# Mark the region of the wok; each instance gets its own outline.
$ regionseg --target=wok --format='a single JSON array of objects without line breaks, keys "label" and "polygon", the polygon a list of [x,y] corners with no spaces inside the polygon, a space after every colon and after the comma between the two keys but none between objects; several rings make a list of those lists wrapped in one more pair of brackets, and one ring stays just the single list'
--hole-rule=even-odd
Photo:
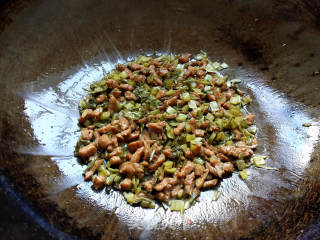
[{"label": "wok", "polygon": [[[320,65],[320,1],[270,0],[243,1],[238,0],[192,1],[173,0],[169,1],[117,1],[87,0],[23,1],[17,0],[2,2],[0,30],[0,87],[1,181],[26,212],[54,238],[97,239],[310,239],[319,239],[320,169],[319,155]],[[182,215],[159,208],[153,209],[144,209],[126,204],[119,192],[92,191],[90,183],[83,181],[82,172],[84,168],[72,155],[79,133],[77,123],[78,112],[77,103],[86,94],[83,87],[99,79],[118,62],[123,62],[140,54],[197,52],[206,51],[212,60],[226,61],[231,66],[224,73],[243,80],[240,87],[254,98],[248,110],[256,114],[259,145],[255,153],[268,156],[267,165],[278,170],[252,168],[248,181],[242,181],[237,174],[223,180],[216,189],[222,193],[217,201],[213,202],[213,191],[203,192],[197,203]]]}]

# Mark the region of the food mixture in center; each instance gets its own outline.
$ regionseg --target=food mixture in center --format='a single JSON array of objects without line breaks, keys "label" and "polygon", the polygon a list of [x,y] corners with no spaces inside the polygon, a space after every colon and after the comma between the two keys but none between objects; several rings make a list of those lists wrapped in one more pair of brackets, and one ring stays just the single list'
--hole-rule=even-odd
[{"label": "food mixture in center", "polygon": [[173,55],[165,55],[154,58],[147,56],[138,56],[135,61],[117,65],[115,69],[98,82],[93,83],[88,90],[89,94],[79,105],[80,113],[79,124],[82,130],[75,153],[87,166],[84,174],[85,180],[92,181],[95,189],[109,188],[120,189],[128,203],[153,208],[156,200],[170,206],[172,210],[182,211],[190,206],[202,190],[214,188],[224,177],[232,174],[236,167],[239,171],[245,169],[257,144],[256,131],[254,124],[255,115],[249,112],[243,107],[251,101],[250,96],[245,94],[237,88],[238,79],[230,79],[218,72],[229,66],[225,63],[211,62],[205,53],[201,52],[192,58],[191,54]]}]

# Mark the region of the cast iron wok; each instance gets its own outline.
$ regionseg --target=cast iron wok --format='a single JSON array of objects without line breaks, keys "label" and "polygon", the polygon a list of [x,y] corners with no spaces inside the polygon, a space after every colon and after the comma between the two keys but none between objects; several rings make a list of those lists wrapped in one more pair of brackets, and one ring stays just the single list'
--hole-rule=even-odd
[{"label": "cast iron wok", "polygon": [[[90,239],[284,239],[301,238],[319,221],[320,173],[319,153],[320,107],[320,28],[319,1],[241,0],[217,1],[149,1],[57,0],[51,1],[11,1],[3,4],[0,27],[0,94],[1,174],[25,200],[31,208],[41,216],[61,238]],[[242,181],[237,174],[223,180],[217,188],[221,193],[220,198],[213,203],[213,191],[207,191],[201,195],[198,202],[183,214],[166,211],[161,207],[151,210],[127,205],[119,192],[92,191],[90,183],[83,181],[82,172],[84,168],[72,155],[79,133],[77,123],[78,112],[77,103],[85,94],[83,87],[99,79],[117,63],[125,61],[140,54],[180,53],[187,52],[195,53],[205,50],[213,60],[225,61],[231,66],[224,73],[242,79],[241,88],[253,97],[249,110],[256,114],[259,145],[255,153],[268,155],[267,165],[278,170],[271,170],[252,168],[248,181]],[[320,238],[312,230],[309,237]],[[304,128],[304,123],[312,125]]]}]

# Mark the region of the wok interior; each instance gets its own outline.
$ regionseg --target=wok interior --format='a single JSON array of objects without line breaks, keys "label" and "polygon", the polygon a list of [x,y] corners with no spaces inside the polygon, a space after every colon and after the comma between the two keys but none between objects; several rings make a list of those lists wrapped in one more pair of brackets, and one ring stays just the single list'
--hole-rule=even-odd
[{"label": "wok interior", "polygon": [[[320,85],[319,65],[320,35],[316,16],[308,10],[312,1],[245,1],[199,1],[195,2],[175,1],[89,1],[80,0],[76,1],[41,1],[35,2],[11,15],[12,21],[0,35],[1,108],[1,171],[45,218],[67,233],[81,238],[124,239],[226,239],[279,237],[286,238],[295,237],[318,216],[319,200],[319,117],[319,99],[317,95]],[[93,191],[90,184],[83,181],[82,173],[84,169],[73,156],[74,147],[79,135],[77,103],[87,93],[82,88],[99,79],[117,63],[129,60],[140,54],[197,53],[203,49],[212,60],[226,61],[230,66],[224,73],[242,79],[241,88],[254,98],[248,110],[255,113],[259,144],[256,154],[268,155],[267,165],[279,170],[250,169],[251,175],[247,181],[242,181],[237,174],[223,180],[217,188],[221,193],[219,200],[213,203],[213,191],[202,193],[197,203],[183,214],[166,211],[160,207],[155,210],[129,206],[118,192]],[[311,127],[302,127],[303,123],[312,123]]]}]

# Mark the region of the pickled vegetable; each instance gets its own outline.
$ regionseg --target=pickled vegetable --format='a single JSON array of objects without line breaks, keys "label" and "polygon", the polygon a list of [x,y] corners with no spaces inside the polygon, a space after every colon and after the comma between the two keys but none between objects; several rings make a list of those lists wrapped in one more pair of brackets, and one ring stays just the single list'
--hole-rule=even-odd
[{"label": "pickled vegetable", "polygon": [[[87,167],[84,172],[85,180],[92,181],[97,191],[105,186],[122,191],[126,201],[131,205],[136,205],[147,208],[154,208],[157,201],[173,211],[183,212],[194,204],[201,191],[217,188],[217,183],[236,169],[243,180],[248,178],[247,168],[251,165],[258,167],[265,167],[265,156],[253,156],[253,150],[257,144],[256,134],[257,128],[254,124],[254,114],[246,112],[244,105],[251,103],[251,98],[238,89],[237,84],[242,81],[236,78],[230,80],[219,72],[229,66],[225,63],[210,61],[206,53],[200,52],[193,60],[191,54],[173,55],[164,55],[155,57],[139,55],[134,61],[118,65],[99,81],[91,84],[88,90],[88,96],[79,102],[81,136],[76,146],[75,153]],[[214,201],[218,199],[220,192],[215,190]]]}]

